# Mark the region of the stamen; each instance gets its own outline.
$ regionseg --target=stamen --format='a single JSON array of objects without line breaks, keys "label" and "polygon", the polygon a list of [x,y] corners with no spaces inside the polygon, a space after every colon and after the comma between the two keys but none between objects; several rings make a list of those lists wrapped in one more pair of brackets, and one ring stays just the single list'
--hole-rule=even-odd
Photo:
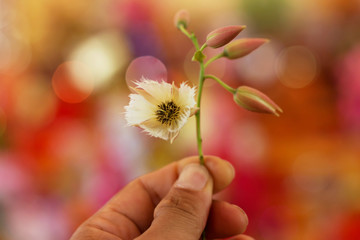
[{"label": "stamen", "polygon": [[156,115],[156,119],[163,124],[171,126],[171,125],[176,124],[178,118],[180,114],[180,107],[178,106],[171,100],[172,101],[167,101],[162,103],[157,106],[159,108],[158,109],[155,113]]}]

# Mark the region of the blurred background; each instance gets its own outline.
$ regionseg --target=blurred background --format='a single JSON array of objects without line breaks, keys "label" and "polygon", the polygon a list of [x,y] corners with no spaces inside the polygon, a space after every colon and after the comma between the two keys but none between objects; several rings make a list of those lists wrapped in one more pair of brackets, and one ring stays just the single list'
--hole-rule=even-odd
[{"label": "blurred background", "polygon": [[[218,27],[229,25],[248,25],[238,37],[267,37],[272,41],[243,59],[232,61],[221,59],[209,66],[208,71],[218,76],[232,86],[248,85],[268,94],[285,112],[279,117],[246,112],[233,103],[232,96],[209,80],[206,84],[202,104],[202,130],[205,154],[213,154],[228,160],[236,167],[236,178],[229,188],[217,196],[239,205],[248,213],[250,223],[246,233],[260,240],[360,240],[360,0],[230,0],[226,1],[204,0],[163,1],[159,0],[94,0],[60,1],[50,0],[22,1],[0,0],[0,240],[67,240],[78,225],[97,210],[116,192],[135,177],[187,156],[196,154],[195,120],[191,119],[173,144],[149,137],[136,128],[126,126],[123,113],[129,99],[125,76],[128,65],[136,57],[150,55],[160,59],[166,67],[168,80],[178,82],[187,81],[197,85],[197,64],[190,61],[194,50],[190,42],[174,27],[173,16],[179,9],[187,8],[191,15],[190,30],[196,33],[202,45],[208,32]],[[212,56],[217,51],[207,49],[206,56]]]}]

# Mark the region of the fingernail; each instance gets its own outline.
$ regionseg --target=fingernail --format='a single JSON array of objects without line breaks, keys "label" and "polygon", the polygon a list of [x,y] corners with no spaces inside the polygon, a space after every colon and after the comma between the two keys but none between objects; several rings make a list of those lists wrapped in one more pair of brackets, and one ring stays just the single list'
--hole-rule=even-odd
[{"label": "fingernail", "polygon": [[209,174],[205,167],[200,165],[201,164],[190,164],[184,168],[180,174],[180,175],[176,183],[175,182],[175,187],[180,188],[191,190],[198,191],[202,190],[205,186],[209,178]]}]

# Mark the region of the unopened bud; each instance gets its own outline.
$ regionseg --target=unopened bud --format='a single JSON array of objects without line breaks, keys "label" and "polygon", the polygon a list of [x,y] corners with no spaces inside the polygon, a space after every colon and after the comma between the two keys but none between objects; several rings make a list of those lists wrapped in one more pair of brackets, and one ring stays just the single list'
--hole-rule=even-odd
[{"label": "unopened bud", "polygon": [[236,37],[246,26],[242,26],[238,25],[236,26],[228,26],[219,28],[209,33],[206,38],[206,42],[207,46],[209,46],[213,48],[218,48],[223,46],[228,43]]},{"label": "unopened bud", "polygon": [[256,49],[263,44],[269,41],[268,39],[258,38],[242,38],[244,39],[239,39],[232,42],[225,46],[223,54],[226,57],[230,59],[234,59],[242,57],[247,55]]},{"label": "unopened bud", "polygon": [[181,25],[183,25],[186,29],[190,21],[190,16],[189,12],[185,9],[182,9],[177,12],[174,17],[174,23],[177,28],[180,28]]},{"label": "unopened bud", "polygon": [[266,95],[258,90],[246,86],[242,86],[238,88],[237,89],[234,95],[234,101],[240,106],[250,111],[264,113],[273,114],[279,117],[279,113],[283,112],[281,108],[275,103]]}]

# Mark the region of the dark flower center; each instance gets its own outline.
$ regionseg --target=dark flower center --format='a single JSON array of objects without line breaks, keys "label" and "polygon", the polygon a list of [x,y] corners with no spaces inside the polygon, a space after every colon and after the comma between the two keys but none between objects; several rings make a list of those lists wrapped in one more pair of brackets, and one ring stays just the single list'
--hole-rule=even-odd
[{"label": "dark flower center", "polygon": [[163,124],[171,126],[172,124],[176,123],[176,121],[178,118],[180,114],[180,107],[178,106],[171,100],[172,101],[167,101],[157,105],[158,109],[155,114],[156,114],[156,119]]}]

